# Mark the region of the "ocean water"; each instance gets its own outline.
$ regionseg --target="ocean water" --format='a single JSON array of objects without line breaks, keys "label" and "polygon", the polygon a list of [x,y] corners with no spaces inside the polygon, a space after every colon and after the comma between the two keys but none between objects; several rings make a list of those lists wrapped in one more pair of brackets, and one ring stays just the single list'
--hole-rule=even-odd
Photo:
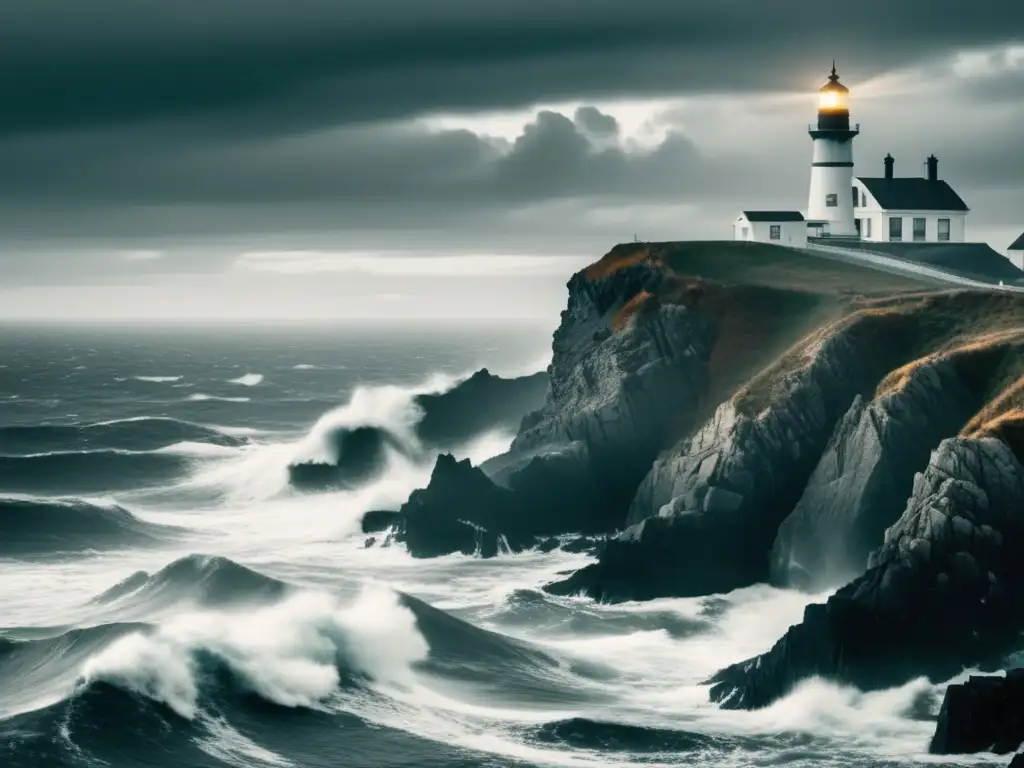
[{"label": "ocean water", "polygon": [[[815,597],[759,586],[723,595],[612,606],[543,594],[541,585],[590,561],[589,555],[529,552],[486,560],[459,555],[417,562],[400,547],[368,542],[358,525],[366,510],[395,507],[429,478],[431,463],[393,454],[384,473],[347,492],[300,493],[287,485],[288,463],[320,454],[332,426],[375,425],[400,434],[416,422],[415,393],[442,390],[482,365],[503,376],[534,372],[547,363],[551,328],[524,325],[278,327],[11,327],[0,330],[0,761],[3,768],[81,766],[765,766],[895,766],[924,761],[943,688],[923,680],[869,695],[814,679],[761,712],[725,712],[710,704],[703,681],[719,668],[769,648]],[[512,434],[480,434],[458,451],[478,462],[507,448]],[[946,761],[961,765],[988,763],[985,756]]]}]

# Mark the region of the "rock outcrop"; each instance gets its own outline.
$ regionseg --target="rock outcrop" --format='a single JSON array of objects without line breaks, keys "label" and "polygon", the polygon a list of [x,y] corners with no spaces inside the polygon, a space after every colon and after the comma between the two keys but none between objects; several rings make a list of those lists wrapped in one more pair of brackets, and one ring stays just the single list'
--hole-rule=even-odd
[{"label": "rock outcrop", "polygon": [[458,461],[448,453],[438,457],[427,488],[414,491],[399,512],[400,520],[397,540],[404,541],[413,557],[432,557],[458,552],[469,555],[494,556],[503,544],[502,535],[498,530],[500,524],[513,521],[515,509],[511,492],[497,486],[478,468],[472,466],[469,460]]},{"label": "rock outcrop", "polygon": [[1024,741],[1024,669],[1015,669],[1002,676],[971,676],[965,683],[950,685],[947,689],[940,711],[934,735],[929,750],[936,754],[962,754],[986,751],[1002,754],[1016,751]]},{"label": "rock outcrop", "polygon": [[981,405],[979,395],[962,378],[953,360],[943,359],[917,366],[899,387],[871,401],[859,396],[839,423],[792,513],[785,519],[776,536],[771,555],[771,579],[774,584],[819,591],[845,583],[866,571],[868,557],[882,539],[885,530],[898,519],[912,490],[914,474],[927,466],[929,455],[942,439],[956,435]]},{"label": "rock outcrop", "polygon": [[[726,591],[768,579],[768,557],[779,526],[799,499],[837,423],[858,395],[873,391],[879,381],[907,351],[911,337],[906,324],[864,312],[805,341],[798,349],[722,406],[700,431],[660,457],[640,486],[630,509],[627,529],[607,545],[599,562],[546,589],[560,594],[583,593],[605,600],[647,599],[660,596],[691,596]],[[884,324],[889,337],[881,350],[875,349]]]},{"label": "rock outcrop", "polygon": [[620,526],[634,490],[658,453],[690,428],[708,385],[708,364],[715,338],[715,320],[683,302],[663,301],[660,297],[671,281],[663,266],[647,260],[600,270],[585,270],[569,280],[569,302],[553,338],[549,397],[543,408],[526,419],[513,444],[511,455],[531,455],[578,444],[575,454],[585,460],[588,473],[607,512],[594,514]]},{"label": "rock outcrop", "polygon": [[[663,267],[644,257],[619,261],[577,274],[569,281],[569,304],[554,335],[549,391],[543,407],[525,417],[510,451],[483,464],[461,491],[457,482],[446,483],[443,494],[436,489],[452,470],[448,460],[440,461],[428,488],[413,495],[401,514],[409,517],[405,537],[411,551],[420,556],[470,550],[486,555],[497,550],[490,545],[475,549],[481,529],[516,548],[533,545],[534,537],[566,533],[602,533],[621,527],[633,493],[659,451],[689,429],[707,388],[708,363],[715,335],[714,320],[682,302],[659,299],[670,279]],[[420,546],[417,531],[432,515],[438,521],[429,546]],[[441,545],[444,531],[452,534],[449,544]],[[459,473],[468,479],[470,468],[460,466]],[[466,523],[475,527],[473,537],[466,532]],[[463,522],[453,527],[453,516]]]},{"label": "rock outcrop", "polygon": [[964,668],[998,669],[1007,653],[1017,649],[1024,619],[1019,607],[1024,599],[1024,571],[1018,554],[1024,546],[1024,468],[1007,443],[995,437],[980,436],[945,439],[933,454],[925,471],[914,478],[912,495],[902,516],[886,533],[881,548],[871,556],[868,571],[838,591],[824,604],[808,605],[801,623],[794,626],[766,654],[724,669],[712,678],[711,698],[726,708],[764,707],[788,692],[801,680],[814,676],[850,683],[864,690],[886,688],[924,674],[935,680],[948,679]]}]

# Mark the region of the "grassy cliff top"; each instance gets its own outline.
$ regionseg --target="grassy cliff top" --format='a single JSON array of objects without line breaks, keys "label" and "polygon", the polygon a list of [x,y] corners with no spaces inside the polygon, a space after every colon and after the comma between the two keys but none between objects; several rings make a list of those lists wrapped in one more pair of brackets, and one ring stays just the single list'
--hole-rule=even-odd
[{"label": "grassy cliff top", "polygon": [[736,285],[743,285],[835,295],[855,295],[880,296],[895,293],[935,289],[942,286],[931,279],[893,274],[797,249],[754,242],[728,241],[685,241],[657,243],[634,243],[618,245],[604,257],[583,271],[587,278],[593,280],[608,276],[621,269],[646,260],[664,266],[677,274]]},{"label": "grassy cliff top", "polygon": [[741,410],[754,413],[771,404],[784,377],[808,365],[824,341],[842,333],[866,351],[865,366],[881,366],[874,386],[863,394],[878,397],[898,390],[921,364],[948,357],[968,378],[979,377],[977,385],[986,402],[996,403],[970,431],[980,433],[1005,432],[1016,427],[1021,416],[1024,367],[1024,295],[997,291],[955,289],[931,279],[891,273],[793,248],[737,241],[707,241],[621,244],[582,272],[587,280],[600,281],[627,267],[647,262],[668,275],[655,290],[624,297],[609,319],[614,332],[626,328],[635,316],[665,303],[681,304],[714,317],[720,330],[710,361],[709,407],[730,396]]}]

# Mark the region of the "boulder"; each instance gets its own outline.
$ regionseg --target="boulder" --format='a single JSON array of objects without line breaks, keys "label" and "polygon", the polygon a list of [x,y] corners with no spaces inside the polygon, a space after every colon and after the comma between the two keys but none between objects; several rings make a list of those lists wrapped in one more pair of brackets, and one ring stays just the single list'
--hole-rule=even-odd
[{"label": "boulder", "polygon": [[871,691],[898,685],[922,675],[937,681],[948,679],[965,668],[999,669],[1007,654],[1017,649],[1024,618],[1018,607],[1024,599],[1024,566],[1018,553],[1024,550],[1024,469],[1008,445],[995,437],[947,438],[932,455],[926,470],[915,477],[912,494],[900,519],[885,533],[883,546],[870,557],[868,571],[842,588],[825,603],[807,606],[802,621],[793,627],[765,654],[722,670],[711,679],[711,698],[725,707],[749,709],[765,706],[790,692],[800,681],[816,675]]},{"label": "boulder", "polygon": [[929,751],[935,754],[963,754],[987,751],[1002,754],[1016,751],[1024,741],[1024,669],[1015,669],[1002,676],[971,676],[965,683],[949,685],[943,701]]}]

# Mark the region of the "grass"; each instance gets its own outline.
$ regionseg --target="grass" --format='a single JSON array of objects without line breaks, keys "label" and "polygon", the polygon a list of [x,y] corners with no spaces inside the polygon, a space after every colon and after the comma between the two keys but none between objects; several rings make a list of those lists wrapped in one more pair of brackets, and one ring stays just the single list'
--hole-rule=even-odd
[{"label": "grass", "polygon": [[626,302],[614,315],[611,322],[611,327],[613,331],[618,331],[623,329],[635,315],[641,312],[644,308],[657,303],[656,297],[648,291],[642,290]]}]

